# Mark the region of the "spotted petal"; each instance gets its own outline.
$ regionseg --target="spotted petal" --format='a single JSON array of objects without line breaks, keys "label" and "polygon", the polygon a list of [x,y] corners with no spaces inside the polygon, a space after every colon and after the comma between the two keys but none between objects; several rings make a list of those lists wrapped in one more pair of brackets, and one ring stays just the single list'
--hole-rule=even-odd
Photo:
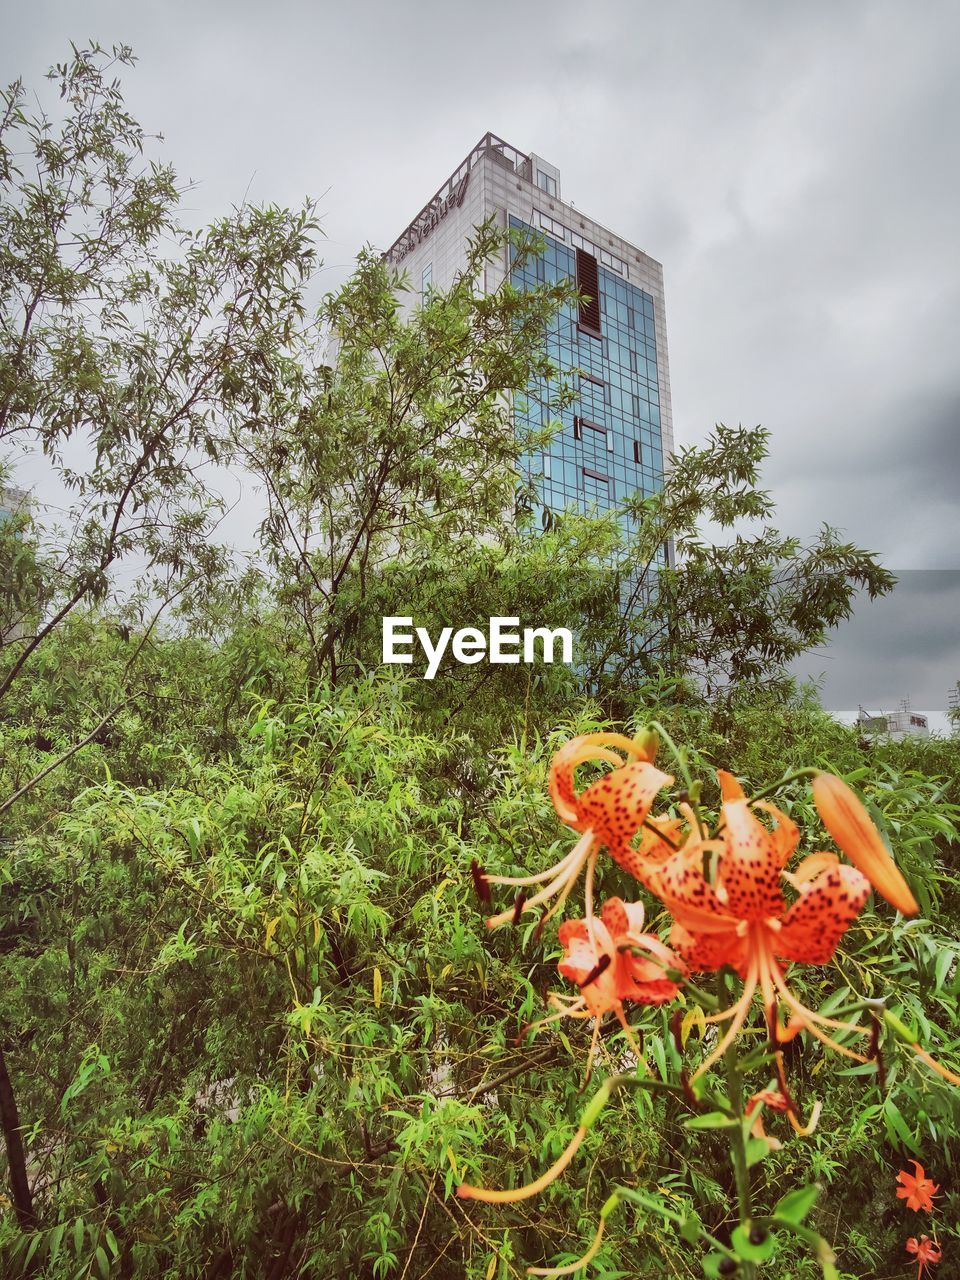
[{"label": "spotted petal", "polygon": [[674,779],[646,761],[638,761],[609,772],[586,788],[579,798],[579,819],[583,829],[591,829],[599,841],[607,846],[614,858],[629,870],[636,859],[636,851],[630,847],[630,842],[644,821],[659,791]]},{"label": "spotted petal", "polygon": [[[757,920],[780,916],[786,908],[779,882],[784,865],[798,842],[799,832],[789,818],[771,805],[757,804],[775,817],[776,824],[773,830],[768,829],[753,813],[738,784],[733,781],[740,796],[724,800],[722,807],[724,822],[724,851],[720,866],[720,878],[729,910],[740,919]],[[719,771],[725,796],[730,793],[729,776]]]},{"label": "spotted petal", "polygon": [[604,902],[601,912],[601,917],[612,938],[617,941],[629,932],[640,933],[643,928],[645,913],[643,904],[639,902],[628,903],[617,897],[611,897]]},{"label": "spotted petal", "polygon": [[575,777],[576,767],[589,761],[603,761],[619,769],[624,762],[613,748],[617,748],[628,756],[643,757],[644,752],[641,744],[620,734],[610,733],[595,733],[575,737],[556,752],[551,762],[549,777],[549,790],[555,809],[563,821],[578,830],[587,829],[581,820]]},{"label": "spotted petal", "polygon": [[823,871],[813,879],[787,913],[782,928],[776,936],[775,951],[781,959],[812,964],[825,964],[832,958],[838,942],[864,905],[870,892],[870,883],[855,867],[840,863]]},{"label": "spotted petal", "polygon": [[730,927],[731,914],[703,875],[703,854],[719,851],[724,847],[718,842],[692,839],[651,877],[651,886],[674,916],[690,915],[690,927],[712,929]]},{"label": "spotted petal", "polygon": [[599,919],[594,922],[595,947],[591,941],[587,923],[583,920],[567,920],[559,927],[558,938],[566,953],[558,965],[559,972],[578,986],[589,1009],[598,1016],[618,1005],[620,998],[617,991],[616,954],[612,939],[605,925]]},{"label": "spotted petal", "polygon": [[725,930],[710,933],[694,932],[677,920],[672,929],[669,938],[670,947],[678,954],[693,972],[713,972],[727,965],[735,969],[743,978],[746,974],[748,961],[746,937],[738,934],[735,922],[729,923]]}]

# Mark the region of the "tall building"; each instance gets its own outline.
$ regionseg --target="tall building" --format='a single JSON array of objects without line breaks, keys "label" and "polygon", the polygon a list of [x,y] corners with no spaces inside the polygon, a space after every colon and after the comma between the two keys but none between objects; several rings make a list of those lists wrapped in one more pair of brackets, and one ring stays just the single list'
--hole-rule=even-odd
[{"label": "tall building", "polygon": [[561,196],[560,169],[534,154],[525,154],[489,132],[449,177],[387,251],[387,260],[408,274],[412,306],[430,286],[446,288],[465,264],[466,244],[476,226],[492,216],[501,228],[532,229],[545,238],[546,252],[519,265],[509,247],[486,270],[482,287],[491,292],[510,274],[515,285],[525,287],[568,278],[590,301],[562,310],[547,337],[549,354],[564,375],[576,370],[577,402],[559,413],[541,403],[543,388],[535,388],[514,406],[516,419],[536,426],[559,417],[563,427],[545,452],[524,459],[547,507],[607,510],[638,491],[647,496],[662,487],[664,463],[673,446],[662,266],[642,250],[604,227]]},{"label": "tall building", "polygon": [[0,487],[0,522],[19,514],[26,512],[29,508],[29,496],[26,491],[11,486],[6,488]]}]

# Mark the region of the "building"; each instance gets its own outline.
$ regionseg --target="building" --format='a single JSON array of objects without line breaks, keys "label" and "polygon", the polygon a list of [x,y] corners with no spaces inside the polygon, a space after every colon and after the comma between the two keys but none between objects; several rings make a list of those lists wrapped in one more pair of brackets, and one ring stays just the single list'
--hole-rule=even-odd
[{"label": "building", "polygon": [[29,511],[29,494],[25,491],[11,486],[6,488],[0,487],[0,522],[19,514]]},{"label": "building", "polygon": [[[8,576],[9,571],[6,557],[11,548],[7,546],[0,559],[0,646],[19,640],[25,633],[26,624],[23,603],[12,588],[12,576]],[[0,528],[9,520],[31,513],[31,496],[24,490],[10,486],[5,488],[0,485]],[[19,532],[14,535],[19,540]]]},{"label": "building", "polygon": [[899,710],[891,713],[881,713],[872,717],[860,706],[857,721],[857,728],[867,736],[883,736],[899,741],[909,737],[926,736],[930,734],[928,717],[911,709],[909,699],[903,699]]},{"label": "building", "polygon": [[664,310],[663,272],[660,263],[562,198],[559,168],[534,154],[525,154],[489,132],[448,178],[387,251],[386,260],[407,273],[412,307],[431,286],[447,288],[465,264],[465,246],[475,227],[492,216],[501,228],[532,229],[546,238],[546,252],[517,265],[508,245],[499,260],[486,268],[482,288],[493,291],[509,273],[518,288],[568,277],[590,301],[562,311],[547,338],[549,353],[561,372],[576,371],[577,402],[559,413],[543,404],[543,388],[535,388],[513,408],[517,421],[538,427],[559,417],[563,428],[545,452],[525,458],[526,471],[536,480],[544,505],[557,512],[568,506],[606,511],[637,491],[652,494],[662,486],[665,462],[674,448]]}]

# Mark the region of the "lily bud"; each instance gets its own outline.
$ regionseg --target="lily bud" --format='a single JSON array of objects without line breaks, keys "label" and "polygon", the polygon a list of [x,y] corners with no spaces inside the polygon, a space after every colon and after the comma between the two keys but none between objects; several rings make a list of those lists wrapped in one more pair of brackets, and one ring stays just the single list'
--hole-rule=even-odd
[{"label": "lily bud", "polygon": [[654,763],[659,747],[659,737],[652,729],[643,729],[634,737],[634,745],[640,759],[645,760],[650,763]]},{"label": "lily bud", "polygon": [[896,866],[863,804],[851,788],[837,776],[822,771],[814,777],[812,784],[813,799],[825,827],[838,847],[867,878],[875,889],[904,915],[915,915],[919,908],[914,896],[902,874]]}]

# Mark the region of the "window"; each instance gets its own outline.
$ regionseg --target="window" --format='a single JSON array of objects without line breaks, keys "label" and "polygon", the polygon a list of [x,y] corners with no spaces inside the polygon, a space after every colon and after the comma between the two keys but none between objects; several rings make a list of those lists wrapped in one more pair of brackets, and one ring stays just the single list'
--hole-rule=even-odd
[{"label": "window", "polygon": [[600,253],[600,260],[603,265],[622,275],[625,273],[625,265],[623,261],[611,253],[602,250]]},{"label": "window", "polygon": [[555,197],[557,196],[557,186],[556,179],[552,176],[538,169],[537,174],[537,184],[539,188],[549,195]]},{"label": "window", "polygon": [[604,503],[609,502],[610,494],[610,482],[608,477],[602,473],[589,467],[583,467],[582,472],[583,493],[588,500]]},{"label": "window", "polygon": [[429,288],[431,287],[432,279],[432,263],[428,263],[424,268],[422,273],[421,288],[421,298],[425,297]]},{"label": "window", "polygon": [[538,217],[541,228],[547,231],[553,236],[561,241],[565,240],[566,231],[563,225],[559,223],[548,215],[541,211],[538,211]]},{"label": "window", "polygon": [[634,439],[633,446],[633,454],[635,463],[639,465],[642,464],[642,450],[640,441]]},{"label": "window", "polygon": [[578,326],[597,338],[601,336],[601,317],[599,299],[599,282],[597,261],[593,255],[579,248],[576,251],[576,283],[578,292],[582,295],[578,311]]},{"label": "window", "polygon": [[582,440],[583,436],[582,429],[582,419],[576,414],[574,418],[573,428],[574,438],[577,440]]}]

